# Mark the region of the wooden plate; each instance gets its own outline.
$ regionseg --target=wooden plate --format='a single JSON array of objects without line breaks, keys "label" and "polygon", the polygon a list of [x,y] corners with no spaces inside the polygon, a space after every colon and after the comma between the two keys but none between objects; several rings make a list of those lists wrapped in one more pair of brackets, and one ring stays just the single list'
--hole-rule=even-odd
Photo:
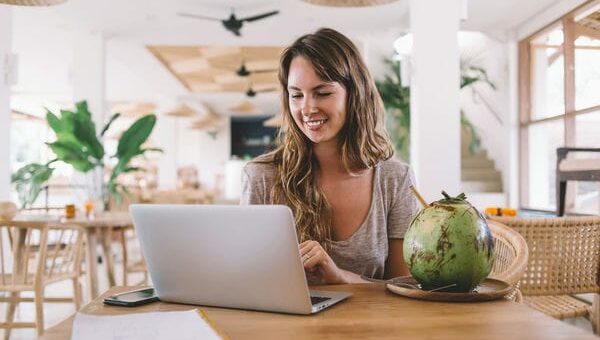
[{"label": "wooden plate", "polygon": [[435,301],[460,302],[465,302],[488,301],[502,298],[503,297],[510,293],[513,288],[508,283],[496,279],[488,278],[481,282],[473,292],[465,293],[459,293],[436,291],[434,292],[424,291],[420,289],[396,286],[392,284],[386,284],[387,289],[396,294],[411,298]]}]

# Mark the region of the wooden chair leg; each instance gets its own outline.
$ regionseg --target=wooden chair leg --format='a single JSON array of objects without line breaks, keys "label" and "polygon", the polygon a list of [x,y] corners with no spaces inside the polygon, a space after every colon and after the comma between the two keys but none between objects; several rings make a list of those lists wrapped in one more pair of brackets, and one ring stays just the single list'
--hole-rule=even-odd
[{"label": "wooden chair leg", "polygon": [[37,287],[35,290],[34,301],[36,312],[36,321],[35,319],[36,329],[38,337],[42,336],[44,332],[44,315],[43,311],[44,295],[44,287]]},{"label": "wooden chair leg", "polygon": [[557,216],[563,216],[565,211],[566,190],[567,182],[565,181],[560,181],[558,178],[556,181],[556,194],[557,202],[556,200],[557,210]]},{"label": "wooden chair leg", "polygon": [[113,256],[111,244],[112,242],[112,227],[109,227],[102,229],[101,236],[101,244],[103,249],[105,261],[107,272],[109,287],[112,287],[116,285]]},{"label": "wooden chair leg", "polygon": [[123,285],[127,287],[128,281],[128,269],[127,271],[128,255],[126,237],[126,232],[127,228],[122,227],[124,228],[120,228],[120,237],[122,254],[123,272]]},{"label": "wooden chair leg", "polygon": [[590,319],[594,333],[598,335],[600,330],[599,331],[600,319],[600,295],[598,294],[594,294],[594,298],[592,306],[591,311]]},{"label": "wooden chair leg", "polygon": [[73,295],[73,298],[76,311],[80,311],[79,310],[81,306],[81,300],[82,302],[81,293],[82,291],[80,281],[79,283],[79,278],[73,278],[72,280],[74,297]]},{"label": "wooden chair leg", "polygon": [[514,302],[521,303],[523,303],[523,297],[521,292],[520,289],[516,288],[515,290],[516,294],[515,293],[515,298]]},{"label": "wooden chair leg", "polygon": [[11,301],[7,304],[6,313],[6,321],[7,327],[5,330],[4,335],[4,339],[7,340],[9,339],[11,334],[12,328],[11,328],[14,318],[15,311],[18,303],[17,300],[19,297],[19,292],[11,292],[13,293],[9,293],[9,294]]}]

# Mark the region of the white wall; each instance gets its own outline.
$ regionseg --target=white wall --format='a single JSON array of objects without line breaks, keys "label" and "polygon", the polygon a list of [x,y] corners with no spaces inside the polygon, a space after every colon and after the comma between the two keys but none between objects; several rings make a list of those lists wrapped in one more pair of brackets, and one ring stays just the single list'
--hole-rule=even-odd
[{"label": "white wall", "polygon": [[8,71],[5,59],[11,51],[11,30],[12,26],[11,21],[11,11],[10,7],[0,5],[0,200],[8,200],[9,196],[10,180],[10,107],[9,102],[10,94],[10,90],[7,77]]},{"label": "white wall", "polygon": [[229,117],[224,117],[223,124],[214,137],[210,135],[206,130],[198,130],[190,129],[191,119],[179,118],[176,123],[177,139],[177,158],[176,162],[178,167],[192,165],[198,169],[198,173],[201,183],[209,188],[213,188],[217,183],[217,176],[223,176],[225,169],[225,164],[229,160],[230,152],[230,126]]},{"label": "white wall", "polygon": [[[496,91],[482,81],[461,90],[461,108],[469,120],[473,123],[482,143],[482,148],[486,150],[490,159],[494,160],[496,168],[503,174],[504,183],[509,179],[504,177],[508,172],[508,152],[506,132],[510,124],[508,114],[509,109],[508,105],[509,87],[507,43],[493,39],[481,33],[473,33],[473,38],[463,48],[461,52],[461,58],[468,61],[471,65],[481,67],[486,70],[489,78],[496,87]],[[489,104],[491,110],[486,106],[485,101]],[[492,110],[497,114],[495,116]]]}]

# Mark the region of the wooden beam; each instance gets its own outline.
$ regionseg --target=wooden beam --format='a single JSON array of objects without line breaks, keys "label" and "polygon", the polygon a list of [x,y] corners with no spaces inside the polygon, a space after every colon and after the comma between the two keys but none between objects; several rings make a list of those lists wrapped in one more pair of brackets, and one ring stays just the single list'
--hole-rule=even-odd
[{"label": "wooden beam", "polygon": [[[551,48],[561,50],[563,45],[538,44],[535,44],[531,46],[534,48],[539,48],[544,49]],[[578,45],[573,47],[576,49],[580,49],[595,50],[600,50],[600,46],[590,45]]]},{"label": "wooden beam", "polygon": [[519,148],[519,203],[520,207],[524,207],[529,206],[529,189],[528,185],[529,181],[528,150],[528,126],[522,126],[531,120],[531,68],[531,54],[530,39],[526,39],[519,43],[519,61],[518,65],[519,79],[518,85],[519,101],[519,120],[521,124],[519,128],[520,139]]},{"label": "wooden beam", "polygon": [[[564,106],[565,112],[571,112],[575,111],[575,40],[576,39],[575,26],[573,15],[568,15],[563,18],[564,46]],[[571,115],[565,115],[564,126],[564,145],[569,146],[575,146],[576,142],[576,130],[575,117]],[[576,186],[572,185],[567,187],[565,201],[565,212],[575,207],[575,198],[577,194]],[[558,199],[556,203],[558,206]]]},{"label": "wooden beam", "polygon": [[576,37],[583,36],[585,36],[593,39],[600,40],[600,31],[575,23],[574,24],[574,25]]},{"label": "wooden beam", "polygon": [[[565,112],[575,112],[575,47],[574,43],[576,38],[575,33],[575,25],[573,16],[567,16],[563,18],[564,46],[564,104]],[[565,146],[575,146],[575,119],[571,116],[565,118],[564,134],[565,132]]]}]

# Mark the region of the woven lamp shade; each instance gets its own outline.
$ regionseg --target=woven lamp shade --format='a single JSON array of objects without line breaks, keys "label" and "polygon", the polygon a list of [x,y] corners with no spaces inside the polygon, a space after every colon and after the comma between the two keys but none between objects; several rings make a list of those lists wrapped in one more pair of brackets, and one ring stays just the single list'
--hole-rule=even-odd
[{"label": "woven lamp shade", "polygon": [[196,116],[197,114],[195,110],[184,104],[182,104],[176,108],[166,113],[166,115],[176,117],[189,117]]},{"label": "woven lamp shade", "polygon": [[387,4],[397,1],[398,0],[304,0],[302,1],[316,5],[335,7],[363,7],[380,5]]},{"label": "woven lamp shade", "polygon": [[21,6],[51,6],[60,4],[65,2],[68,0],[0,0],[0,4],[5,4]]},{"label": "woven lamp shade", "polygon": [[278,128],[282,126],[283,125],[283,121],[282,114],[278,114],[268,119],[263,122],[263,126],[268,127]]}]

